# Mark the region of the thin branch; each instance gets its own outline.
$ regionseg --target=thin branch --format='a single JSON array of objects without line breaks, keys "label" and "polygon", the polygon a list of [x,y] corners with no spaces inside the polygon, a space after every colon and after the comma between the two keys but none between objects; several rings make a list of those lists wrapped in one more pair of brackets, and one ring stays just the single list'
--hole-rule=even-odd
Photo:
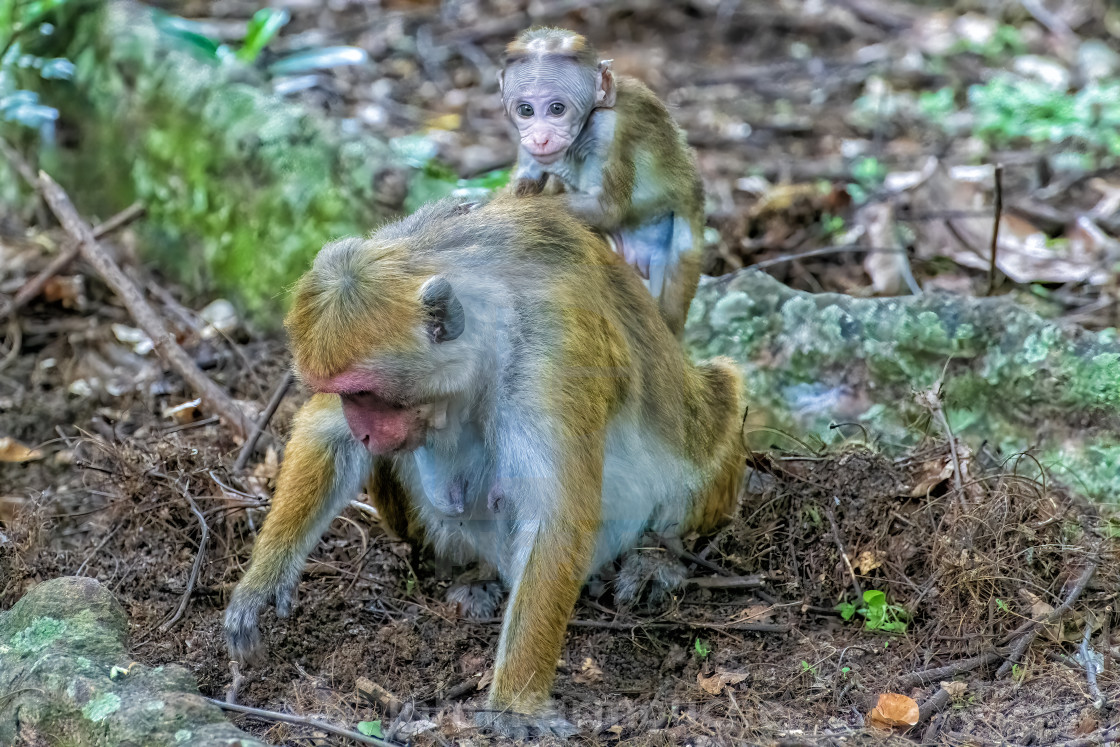
[{"label": "thin branch", "polygon": [[1003,164],[996,164],[994,170],[994,217],[990,247],[990,259],[987,290],[985,295],[991,296],[994,290],[998,271],[997,266],[998,239],[1003,207],[1003,191],[1002,186]]},{"label": "thin branch", "polygon": [[728,576],[698,577],[688,578],[687,584],[701,588],[712,589],[753,589],[762,587],[767,577],[763,574],[746,576]]},{"label": "thin branch", "polygon": [[[47,283],[55,276],[64,270],[80,253],[80,242],[72,239],[47,266],[22,286],[4,312],[8,314],[14,313],[41,294]],[[143,214],[145,208],[141,203],[137,202],[112,216],[107,220],[92,229],[93,237],[100,238],[128,224]]]},{"label": "thin branch", "polygon": [[1013,645],[1004,662],[997,671],[996,678],[1003,678],[1019,663],[1024,653],[1044,626],[1055,622],[1070,610],[1086,587],[1089,581],[1097,569],[1100,560],[1094,557],[1077,580],[1063,603],[1052,611],[1044,618],[1032,622],[1030,626]]},{"label": "thin branch", "polygon": [[1097,663],[1095,659],[1095,653],[1090,645],[1090,641],[1093,631],[1093,626],[1091,620],[1087,619],[1085,625],[1083,636],[1079,649],[1082,664],[1085,671],[1090,693],[1093,698],[1093,707],[1099,711],[1104,707],[1106,701],[1098,685],[1097,672]]},{"label": "thin branch", "polygon": [[44,198],[67,232],[79,242],[81,255],[98,273],[125,305],[131,316],[149,337],[158,356],[181,376],[184,380],[203,400],[207,408],[221,416],[243,438],[250,432],[252,424],[228,394],[207,377],[168,331],[161,319],[135,286],[98,243],[88,225],[80,216],[66,193],[46,172],[39,171],[39,187]]},{"label": "thin branch", "polygon": [[369,736],[317,719],[229,703],[204,696],[204,700],[225,710],[244,714],[271,721],[275,721],[311,727],[342,737],[348,738],[363,744],[377,745],[381,747],[397,747],[394,743],[374,737]]},{"label": "thin branch", "polygon": [[266,408],[258,420],[254,425],[253,429],[244,443],[233,468],[234,473],[241,472],[245,467],[254,450],[258,440],[294,381],[293,375],[290,369],[285,372],[281,381],[275,390]]},{"label": "thin branch", "polygon": [[825,512],[831,527],[832,536],[851,579],[856,595],[857,600],[863,600],[863,591],[847,553],[840,535],[833,511],[830,508]]},{"label": "thin branch", "polygon": [[198,548],[188,579],[186,587],[177,609],[171,617],[160,625],[160,630],[165,632],[169,630],[180,620],[187,608],[198,577],[209,537],[209,527],[203,515],[190,495],[184,490],[184,495],[201,528],[201,536]]}]

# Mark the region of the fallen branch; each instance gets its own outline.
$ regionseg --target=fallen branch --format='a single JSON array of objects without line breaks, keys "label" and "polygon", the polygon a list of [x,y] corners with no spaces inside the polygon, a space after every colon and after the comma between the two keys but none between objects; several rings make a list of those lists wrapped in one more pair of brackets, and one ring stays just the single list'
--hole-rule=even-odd
[{"label": "fallen branch", "polygon": [[233,704],[203,696],[204,700],[225,710],[244,714],[267,720],[307,726],[317,729],[364,744],[378,745],[382,747],[397,747],[392,742],[364,735],[358,732],[334,725],[317,719]]},{"label": "fallen branch", "polygon": [[[71,240],[47,266],[23,285],[3,312],[7,315],[14,313],[41,294],[47,283],[58,274],[80,254],[80,242]],[[146,210],[142,203],[134,203],[93,228],[92,233],[95,238],[100,238],[115,231],[139,217]]]},{"label": "fallen branch", "polygon": [[249,459],[254,451],[261,434],[274,414],[295,379],[290,370],[287,370],[272,396],[269,402],[244,443],[233,468],[233,472],[241,472],[246,466]]},{"label": "fallen branch", "polygon": [[1011,672],[1012,668],[1020,662],[1024,653],[1037,636],[1043,626],[1055,622],[1068,612],[1084,590],[1097,568],[1099,560],[1094,557],[1071,589],[1065,601],[1046,616],[1036,621],[1016,640],[1007,656],[1005,661],[996,672],[996,678],[1002,678]]},{"label": "fallen branch", "polygon": [[69,235],[78,242],[81,255],[97,272],[123,303],[132,317],[149,337],[158,356],[182,377],[187,384],[202,398],[207,408],[221,416],[241,437],[246,437],[253,425],[228,394],[208,378],[175,340],[155,311],[135,286],[98,243],[89,226],[79,215],[65,191],[45,172],[39,171],[39,188],[44,198]]},{"label": "fallen branch", "polygon": [[898,687],[902,689],[921,686],[951,678],[957,675],[972,671],[983,666],[989,666],[999,661],[1003,658],[998,652],[990,652],[956,662],[941,667],[913,672],[900,678]]}]

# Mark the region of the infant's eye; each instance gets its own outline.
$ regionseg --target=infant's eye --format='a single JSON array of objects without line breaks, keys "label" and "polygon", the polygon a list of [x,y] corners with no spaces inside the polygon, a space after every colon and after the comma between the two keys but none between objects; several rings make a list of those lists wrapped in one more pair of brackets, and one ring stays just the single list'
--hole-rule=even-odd
[{"label": "infant's eye", "polygon": [[553,102],[549,107],[549,112],[553,115],[558,116],[564,113],[565,109],[565,105],[560,102]]},{"label": "infant's eye", "polygon": [[533,108],[530,104],[522,103],[517,107],[517,111],[518,115],[524,118],[528,118],[533,116],[534,112]]}]

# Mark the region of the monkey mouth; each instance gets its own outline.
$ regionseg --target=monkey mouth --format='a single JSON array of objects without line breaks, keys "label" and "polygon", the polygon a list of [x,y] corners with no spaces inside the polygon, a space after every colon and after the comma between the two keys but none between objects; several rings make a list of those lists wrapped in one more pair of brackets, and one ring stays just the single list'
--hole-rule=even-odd
[{"label": "monkey mouth", "polygon": [[538,148],[531,146],[526,146],[530,153],[539,163],[548,165],[561,159],[567,148],[566,144],[556,148]]}]

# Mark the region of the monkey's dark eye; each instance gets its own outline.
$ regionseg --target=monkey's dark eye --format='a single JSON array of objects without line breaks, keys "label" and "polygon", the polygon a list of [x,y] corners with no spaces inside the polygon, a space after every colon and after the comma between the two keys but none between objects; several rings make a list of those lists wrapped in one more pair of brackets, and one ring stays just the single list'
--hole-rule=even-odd
[{"label": "monkey's dark eye", "polygon": [[566,108],[564,104],[560,102],[553,102],[549,107],[549,113],[556,116],[563,114]]},{"label": "monkey's dark eye", "polygon": [[523,103],[518,106],[516,111],[520,117],[527,118],[532,117],[534,113],[533,107],[531,105]]}]

